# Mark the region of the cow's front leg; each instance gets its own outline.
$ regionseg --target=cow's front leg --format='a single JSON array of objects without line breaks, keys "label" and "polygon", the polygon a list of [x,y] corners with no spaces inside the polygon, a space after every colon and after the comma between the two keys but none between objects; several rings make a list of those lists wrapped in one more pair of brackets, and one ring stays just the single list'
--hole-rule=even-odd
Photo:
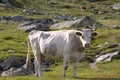
[{"label": "cow's front leg", "polygon": [[64,77],[62,78],[66,77],[66,71],[68,67],[68,64],[69,56],[64,56],[63,69],[62,77]]},{"label": "cow's front leg", "polygon": [[73,77],[76,78],[77,77],[76,72],[77,65],[77,61],[73,62]]},{"label": "cow's front leg", "polygon": [[73,61],[73,77],[76,78],[77,78],[76,72],[77,64],[82,58],[83,60],[84,54],[82,52],[80,55],[76,56],[76,57]]}]

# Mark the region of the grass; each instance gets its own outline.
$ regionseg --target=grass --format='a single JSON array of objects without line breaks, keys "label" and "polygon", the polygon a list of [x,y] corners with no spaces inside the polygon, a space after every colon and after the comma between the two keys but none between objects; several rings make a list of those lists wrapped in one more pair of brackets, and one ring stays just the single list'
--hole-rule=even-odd
[{"label": "grass", "polygon": [[67,75],[66,78],[62,78],[61,76],[62,70],[62,65],[61,63],[56,66],[52,65],[51,67],[52,71],[48,72],[43,71],[43,76],[42,78],[38,78],[34,76],[34,74],[29,75],[25,76],[21,76],[7,77],[1,77],[0,80],[49,80],[47,79],[52,80],[92,80],[90,79],[95,80],[102,80],[100,79],[105,80],[119,80],[120,78],[120,73],[119,75],[120,71],[119,72],[120,68],[119,66],[120,60],[113,60],[115,61],[108,62],[98,63],[97,65],[100,70],[100,71],[93,70],[89,68],[88,64],[85,62],[80,63],[78,64],[77,73],[78,77],[77,79],[73,78],[72,77],[72,68],[71,64],[72,66],[71,62],[70,65],[67,71]]},{"label": "grass", "polygon": [[[23,56],[24,53],[27,53],[27,33],[25,33],[22,31],[17,30],[16,27],[18,24],[19,23],[7,23],[7,26],[6,23],[1,23],[0,26],[0,28],[3,28],[5,30],[0,31],[0,46],[1,44],[0,51],[0,56],[1,54],[0,58],[6,57],[4,58],[6,58],[11,54],[13,54],[17,56]],[[6,52],[9,50],[15,50],[15,52],[13,53]]]}]

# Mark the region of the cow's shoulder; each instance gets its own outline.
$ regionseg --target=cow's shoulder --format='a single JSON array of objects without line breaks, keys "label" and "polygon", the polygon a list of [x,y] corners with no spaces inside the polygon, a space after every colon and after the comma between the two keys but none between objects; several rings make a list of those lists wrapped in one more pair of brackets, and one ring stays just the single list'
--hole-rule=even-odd
[{"label": "cow's shoulder", "polygon": [[44,32],[43,31],[34,30],[30,32],[29,35],[33,35],[36,34]]},{"label": "cow's shoulder", "polygon": [[37,39],[40,35],[41,33],[42,35],[43,31],[40,31],[34,30],[30,32],[28,36],[30,40],[31,39],[32,40],[33,39]]}]

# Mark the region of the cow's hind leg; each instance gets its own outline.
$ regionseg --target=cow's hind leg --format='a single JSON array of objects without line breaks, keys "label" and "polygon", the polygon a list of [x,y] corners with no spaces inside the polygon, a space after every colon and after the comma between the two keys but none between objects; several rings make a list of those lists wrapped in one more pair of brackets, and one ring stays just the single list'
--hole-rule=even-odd
[{"label": "cow's hind leg", "polygon": [[64,56],[63,69],[62,77],[64,77],[62,78],[66,77],[66,71],[68,67],[68,64],[69,56]]},{"label": "cow's hind leg", "polygon": [[42,77],[42,67],[40,57],[41,56],[40,53],[39,54],[35,54],[35,75],[39,77]]},{"label": "cow's hind leg", "polygon": [[35,76],[42,77],[42,70],[40,57],[41,55],[40,56],[40,51],[37,41],[36,43],[32,43],[32,49],[34,54],[35,60],[34,59],[35,72]]}]

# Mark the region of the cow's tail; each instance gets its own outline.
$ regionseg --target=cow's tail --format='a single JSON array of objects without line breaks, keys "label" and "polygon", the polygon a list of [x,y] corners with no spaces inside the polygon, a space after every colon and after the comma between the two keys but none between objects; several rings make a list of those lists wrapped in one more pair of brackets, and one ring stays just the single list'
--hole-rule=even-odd
[{"label": "cow's tail", "polygon": [[26,61],[25,68],[27,69],[30,65],[30,41],[28,37],[28,51]]}]

